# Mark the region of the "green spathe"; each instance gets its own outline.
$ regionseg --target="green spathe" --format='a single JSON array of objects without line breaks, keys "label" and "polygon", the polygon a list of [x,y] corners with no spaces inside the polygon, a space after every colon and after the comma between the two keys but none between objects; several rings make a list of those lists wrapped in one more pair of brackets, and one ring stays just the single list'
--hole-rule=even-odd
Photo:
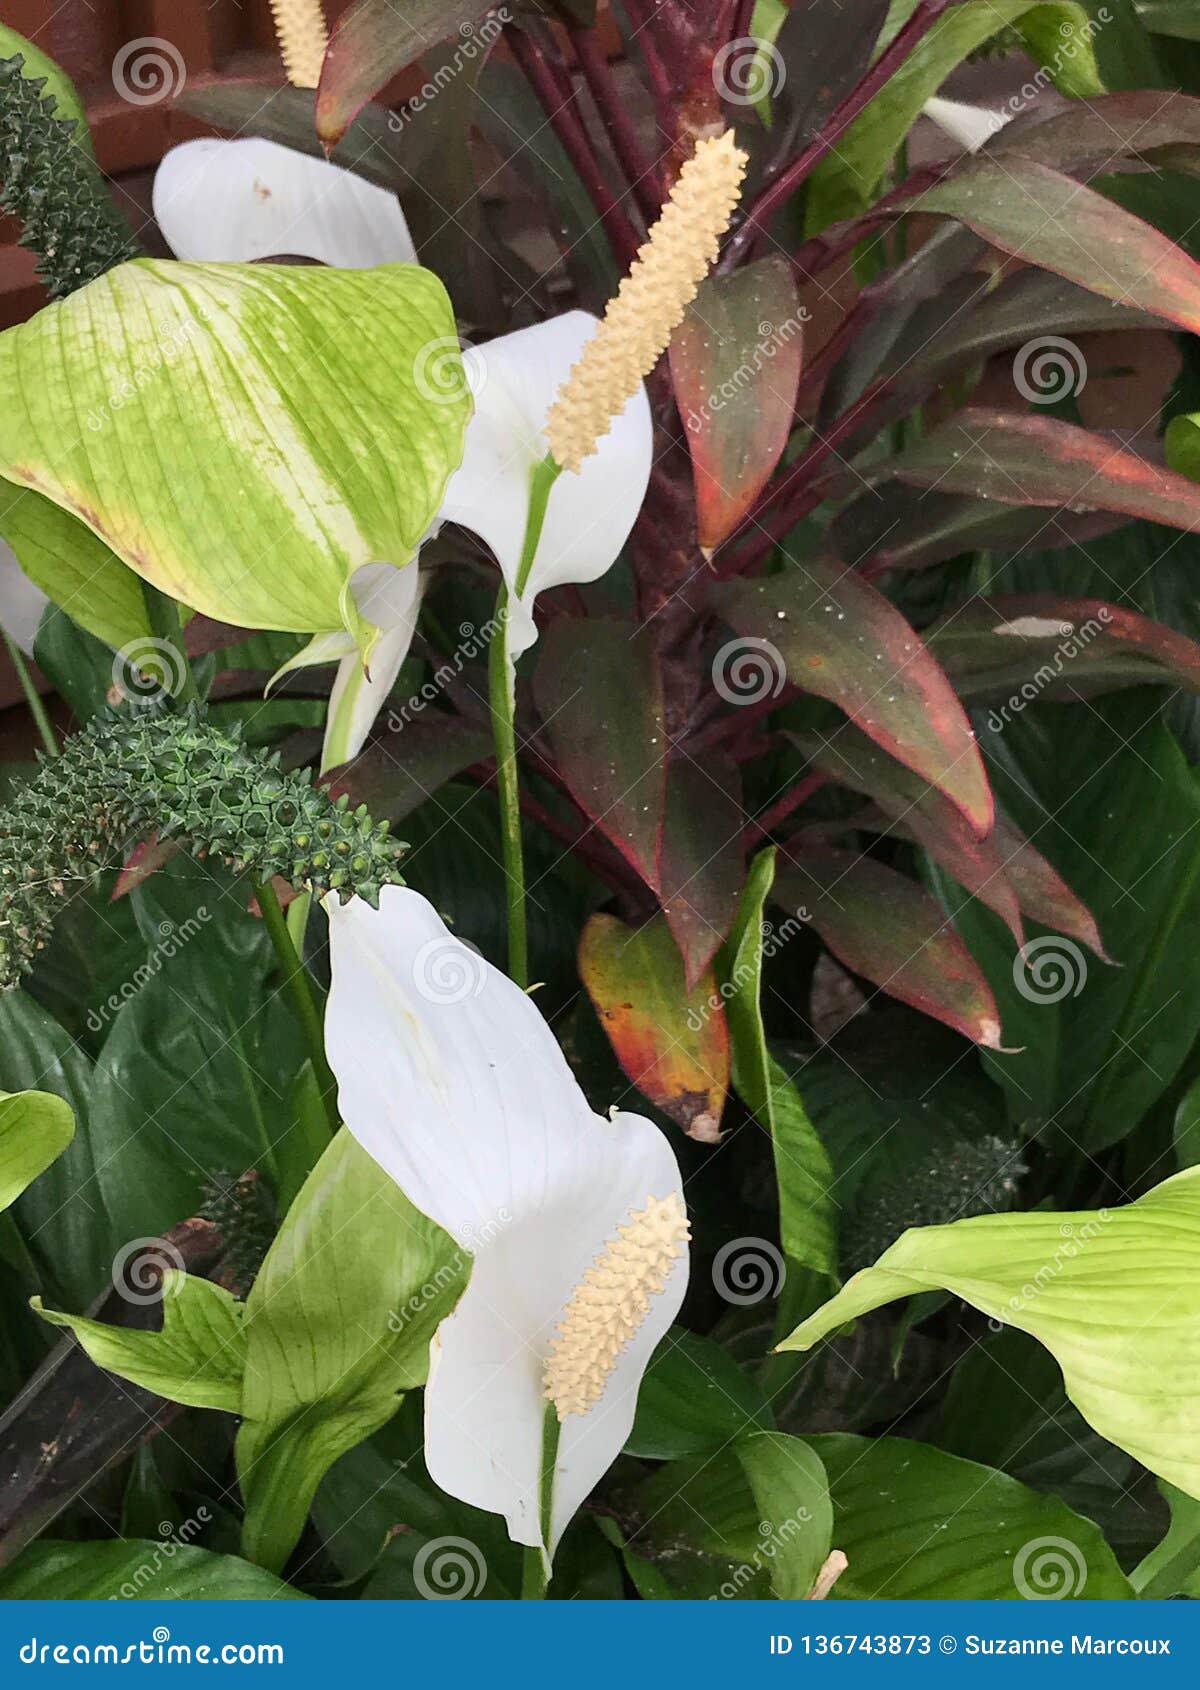
[{"label": "green spathe", "polygon": [[1190,1496],[1200,1498],[1200,1167],[1175,1175],[1127,1207],[1070,1213],[1042,1212],[986,1216],[909,1231],[792,1333],[779,1348],[801,1351],[860,1315],[900,1297],[931,1290],[948,1290],[997,1320],[1027,1332],[1044,1344],[1060,1365],[1067,1393],[1094,1429]]},{"label": "green spathe", "polygon": [[349,586],[355,571],[372,561],[406,565],[441,505],[446,482],[461,458],[471,399],[466,383],[430,389],[426,367],[458,355],[452,310],[440,280],[415,264],[363,270],[138,260],[121,265],[0,336],[0,476],[37,494],[13,543],[32,578],[86,626],[94,625],[86,579],[60,580],[54,557],[69,552],[68,533],[82,523],[122,562],[161,590],[210,616],[242,626],[312,633],[348,629],[367,657],[378,633],[358,610]]}]

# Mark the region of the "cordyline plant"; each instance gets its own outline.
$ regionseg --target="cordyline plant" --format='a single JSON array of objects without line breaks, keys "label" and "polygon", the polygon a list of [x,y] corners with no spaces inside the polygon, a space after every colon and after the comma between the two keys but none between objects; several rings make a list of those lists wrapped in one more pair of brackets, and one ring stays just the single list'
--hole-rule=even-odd
[{"label": "cordyline plant", "polygon": [[[120,1594],[145,1545],[28,1543],[100,1473],[179,1408],[241,1418],[225,1467],[244,1559],[181,1548],[171,1585],[245,1597],[351,1583],[363,1594],[847,1597],[1198,1594],[1200,1296],[1200,903],[1193,532],[1200,524],[1200,414],[1190,414],[1200,290],[1187,201],[1200,160],[1200,64],[1131,2],[1002,0],[632,0],[598,19],[586,0],[506,6],[358,0],[329,32],[318,0],[272,0],[288,82],[189,90],[181,103],[219,132],[171,151],[153,189],[169,259],[145,258],[106,195],[70,84],[8,31],[0,64],[0,178],[55,303],[0,338],[0,524],[23,609],[0,603],[14,660],[34,603],[37,657],[82,723],[63,748],[30,682],[47,758],[0,814],[0,907],[9,1053],[0,1064],[0,1201],[11,1204],[21,1290],[83,1347],[41,1374],[2,1423],[13,1481],[0,1495],[0,1596],[60,1575],[77,1595]],[[1089,373],[1136,362],[1143,346],[1180,372],[1152,427],[1090,428],[1080,401]],[[998,112],[938,95],[965,58],[1017,53],[1031,80]],[[34,1458],[95,1364],[138,1390],[96,1402],[50,1462]],[[64,956],[96,951],[100,921],[130,975],[65,980]],[[915,163],[923,111],[955,141]],[[166,1291],[161,1332],[123,1312]],[[85,1224],[68,1200],[93,1181],[105,1198]],[[88,1308],[112,1263],[118,1303]]]}]

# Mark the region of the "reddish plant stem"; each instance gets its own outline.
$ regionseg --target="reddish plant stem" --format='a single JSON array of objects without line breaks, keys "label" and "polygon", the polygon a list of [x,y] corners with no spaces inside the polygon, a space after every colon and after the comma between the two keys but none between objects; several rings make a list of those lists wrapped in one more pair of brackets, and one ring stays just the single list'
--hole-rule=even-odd
[{"label": "reddish plant stem", "polygon": [[786,793],[758,817],[752,819],[743,833],[743,842],[749,847],[760,837],[768,839],[775,828],[827,782],[828,776],[817,771],[812,771],[801,779]]},{"label": "reddish plant stem", "polygon": [[570,99],[563,100],[554,70],[536,42],[522,28],[511,26],[505,30],[505,38],[590,198],[620,264],[627,269],[636,255],[639,243],[632,224],[607,182],[583,125]]},{"label": "reddish plant stem", "polygon": [[606,56],[597,44],[594,31],[590,29],[571,29],[570,35],[573,51],[598,112],[605,126],[617,158],[629,182],[638,205],[648,225],[656,221],[662,209],[663,197],[658,169],[645,155],[626,106],[619,93]]},{"label": "reddish plant stem", "polygon": [[[522,787],[520,791],[520,805],[523,813],[561,843],[613,891],[627,895],[635,881],[638,890],[645,896],[645,888],[613,847],[611,853],[605,849],[607,842],[586,817],[584,828],[574,828],[554,814]],[[494,788],[496,781],[495,761],[488,759],[465,770],[468,776],[484,786]]]},{"label": "reddish plant stem", "polygon": [[921,0],[913,14],[868,72],[839,104],[818,133],[785,169],[761,191],[749,208],[747,216],[728,243],[717,269],[723,274],[738,266],[764,235],[770,220],[835,145],[840,137],[902,65],[945,10],[951,0]]},{"label": "reddish plant stem", "polygon": [[632,27],[631,39],[635,39],[646,70],[646,80],[654,101],[657,125],[664,148],[668,151],[673,146],[676,126],[671,82],[650,26],[650,7],[641,0],[627,0],[626,10]]}]

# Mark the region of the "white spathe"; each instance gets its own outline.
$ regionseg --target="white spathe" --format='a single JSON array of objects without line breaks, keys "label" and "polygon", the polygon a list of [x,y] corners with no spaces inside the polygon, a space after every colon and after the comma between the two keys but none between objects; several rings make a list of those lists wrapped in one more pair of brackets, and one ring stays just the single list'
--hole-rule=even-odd
[{"label": "white spathe", "polygon": [[[475,414],[468,426],[463,460],[448,484],[440,518],[459,523],[479,535],[494,552],[511,594],[515,589],[529,510],[532,473],[549,449],[542,428],[557,392],[597,327],[597,318],[575,309],[537,325],[508,334],[464,353],[465,374],[475,398]],[[551,491],[543,531],[521,601],[510,603],[508,654],[515,659],[537,639],[531,610],[537,593],[559,585],[590,583],[605,574],[618,557],[642,505],[652,465],[652,420],[645,386],[641,384],[579,473],[562,472]]]},{"label": "white spathe", "polygon": [[251,137],[233,140],[199,139],[176,145],[164,157],[153,180],[153,213],[171,250],[179,259],[204,262],[249,262],[274,256],[296,255],[343,268],[367,268],[391,262],[416,261],[416,251],[396,195],[333,164],[263,138]]},{"label": "white spathe", "polygon": [[544,1545],[538,1516],[545,1366],[561,1315],[588,1267],[650,1197],[683,1196],[679,1167],[665,1135],[648,1119],[628,1113],[606,1120],[591,1110],[538,1007],[524,992],[449,932],[431,905],[416,892],[388,885],[376,911],[357,898],[342,906],[329,899],[332,982],[326,1016],[326,1049],[339,1086],[340,1115],[357,1140],[415,1204],[475,1257],[468,1288],[435,1337],[425,1401],[426,1459],[433,1480],[449,1494],[505,1517],[513,1540],[552,1553],[567,1523],[623,1447],[632,1426],[638,1389],[651,1354],[678,1312],[688,1280],[685,1249],[590,1410],[563,1420],[555,1472],[550,1542]]},{"label": "white spathe", "polygon": [[28,655],[32,655],[35,638],[44,612],[51,602],[45,593],[31,581],[22,569],[11,546],[0,539],[0,625],[20,649]]},{"label": "white spathe", "polygon": [[975,152],[1011,120],[1013,114],[937,97],[933,97],[926,101],[922,109],[924,114],[968,152]]}]

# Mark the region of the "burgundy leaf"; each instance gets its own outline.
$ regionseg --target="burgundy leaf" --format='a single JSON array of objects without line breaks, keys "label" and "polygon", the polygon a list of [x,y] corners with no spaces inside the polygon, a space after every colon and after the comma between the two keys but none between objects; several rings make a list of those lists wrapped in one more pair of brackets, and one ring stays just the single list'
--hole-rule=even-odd
[{"label": "burgundy leaf", "polygon": [[[940,666],[898,610],[866,581],[828,559],[813,559],[764,580],[722,582],[713,591],[717,608],[738,634],[756,642],[756,654],[769,660],[782,687],[784,677],[803,690],[831,700],[884,749],[944,791],[980,833],[987,833],[993,818],[992,794],[968,718]],[[743,639],[722,647],[713,670],[718,686],[724,685],[745,648]]]},{"label": "burgundy leaf", "polygon": [[552,621],[541,637],[533,693],[561,775],[578,805],[622,853],[650,888],[658,890],[666,796],[666,754],[661,673],[649,633],[617,619],[561,617]]},{"label": "burgundy leaf", "polygon": [[1114,439],[1059,420],[973,406],[961,411],[875,472],[881,479],[891,474],[912,485],[1021,505],[1060,507],[1083,513],[1106,510],[1186,529],[1200,525],[1200,485],[1135,453]]},{"label": "burgundy leaf", "polygon": [[347,795],[353,807],[364,802],[374,816],[396,822],[418,807],[442,785],[471,765],[492,756],[493,746],[489,731],[438,710],[429,710],[406,721],[396,715],[399,728],[371,742],[353,761],[329,772],[330,793],[335,799]]},{"label": "burgundy leaf", "polygon": [[1080,697],[1139,683],[1173,683],[1193,692],[1200,691],[1200,644],[1132,610],[1097,599],[1073,599],[1048,593],[971,599],[925,633],[964,698],[1008,699],[994,714],[1001,723],[1038,697]]},{"label": "burgundy leaf", "polygon": [[775,468],[791,432],[801,368],[802,320],[792,271],[787,261],[772,256],[728,275],[705,280],[670,344],[670,366],[679,409],[686,428],[695,481],[699,544],[709,554],[739,525]]},{"label": "burgundy leaf", "polygon": [[874,982],[886,993],[943,1022],[980,1044],[1002,1050],[999,1014],[990,987],[967,948],[933,898],[923,888],[870,858],[829,851],[786,870],[777,878],[775,894],[781,904],[811,922],[832,952],[846,967]]},{"label": "burgundy leaf", "polygon": [[335,24],[327,49],[316,99],[316,131],[327,149],[339,142],[364,104],[379,92],[395,75],[440,42],[480,17],[489,8],[479,0],[407,0],[401,9],[393,0],[358,0]]},{"label": "burgundy leaf", "polygon": [[915,197],[912,208],[953,216],[1002,250],[1033,264],[1053,271],[1119,303],[1149,311],[1194,332],[1200,330],[1200,266],[1164,234],[1110,200],[1071,177],[1031,159],[1010,157],[999,160],[977,153],[948,178]]},{"label": "burgundy leaf", "polygon": [[1049,115],[1037,110],[1006,125],[986,145],[984,150],[989,157],[1019,155],[1070,171],[1093,169],[1104,171],[1118,168],[1122,157],[1150,159],[1161,149],[1179,144],[1200,144],[1200,100],[1175,91],[1147,88],[1070,101],[1069,108]]},{"label": "burgundy leaf", "polygon": [[666,816],[661,850],[659,896],[670,930],[684,958],[687,989],[691,991],[730,931],[735,914],[742,879],[743,853],[740,842],[743,820],[739,771],[734,761],[710,750],[698,761],[686,755],[674,755],[668,773]]}]

